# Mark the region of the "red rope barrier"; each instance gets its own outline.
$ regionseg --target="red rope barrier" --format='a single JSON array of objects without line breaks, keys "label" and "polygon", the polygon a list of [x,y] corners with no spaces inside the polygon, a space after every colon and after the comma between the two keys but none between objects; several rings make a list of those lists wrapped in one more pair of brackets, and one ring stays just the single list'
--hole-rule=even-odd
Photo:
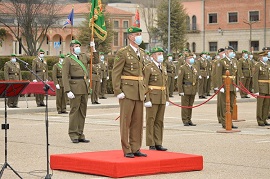
[{"label": "red rope barrier", "polygon": [[223,84],[215,93],[214,95],[213,95],[208,99],[202,103],[194,106],[182,106],[175,103],[169,100],[170,103],[175,106],[182,108],[195,108],[200,106],[206,103],[212,99],[215,97],[213,96],[215,96],[221,91],[219,90],[225,86]]},{"label": "red rope barrier", "polygon": [[250,92],[249,90],[245,88],[241,81],[239,82],[241,86],[242,87],[240,87],[234,83],[233,84],[233,85],[241,90],[246,93],[250,95],[255,98],[270,98],[270,96],[265,96],[255,95],[255,94]]}]

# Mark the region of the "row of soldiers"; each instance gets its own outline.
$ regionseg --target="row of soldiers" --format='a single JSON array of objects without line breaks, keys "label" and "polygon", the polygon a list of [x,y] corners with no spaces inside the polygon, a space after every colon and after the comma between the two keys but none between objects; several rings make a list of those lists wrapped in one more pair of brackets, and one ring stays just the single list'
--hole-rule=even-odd
[{"label": "row of soldiers", "polygon": [[[92,91],[91,100],[92,104],[100,104],[97,99],[106,99],[105,95],[107,90],[107,80],[109,79],[108,68],[108,64],[105,60],[103,52],[100,52],[100,63],[93,64],[92,71]],[[52,79],[55,85],[56,89],[56,105],[58,113],[59,114],[63,113],[66,114],[66,105],[68,104],[69,100],[64,92],[63,88],[62,75],[62,66],[65,56],[66,55],[60,54],[58,61],[53,67],[52,75]],[[49,77],[48,76],[48,66],[46,60],[44,60],[45,52],[44,50],[40,49],[36,58],[32,62],[32,71],[38,76],[32,75],[33,82],[37,82],[41,80],[48,81]],[[22,77],[20,65],[17,61],[17,58],[15,54],[11,54],[10,61],[6,62],[4,66],[4,76],[5,80],[22,80]],[[18,108],[18,97],[13,97],[8,99],[7,104],[9,108]],[[37,107],[45,106],[44,101],[44,94],[35,94],[36,101]]]}]

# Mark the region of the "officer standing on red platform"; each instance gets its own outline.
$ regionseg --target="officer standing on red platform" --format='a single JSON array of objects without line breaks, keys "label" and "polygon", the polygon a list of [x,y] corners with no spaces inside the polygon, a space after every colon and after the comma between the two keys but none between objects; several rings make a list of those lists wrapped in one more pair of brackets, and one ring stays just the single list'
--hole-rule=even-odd
[{"label": "officer standing on red platform", "polygon": [[118,51],[114,60],[114,64],[112,72],[112,81],[114,93],[119,100],[120,106],[120,129],[122,149],[125,157],[130,158],[134,158],[134,156],[143,157],[148,156],[140,151],[142,143],[143,127],[143,102],[145,98],[144,73],[143,75],[145,56],[144,50],[139,47],[142,42],[141,28],[136,27],[129,27],[127,31],[129,41],[129,45],[123,48]]}]

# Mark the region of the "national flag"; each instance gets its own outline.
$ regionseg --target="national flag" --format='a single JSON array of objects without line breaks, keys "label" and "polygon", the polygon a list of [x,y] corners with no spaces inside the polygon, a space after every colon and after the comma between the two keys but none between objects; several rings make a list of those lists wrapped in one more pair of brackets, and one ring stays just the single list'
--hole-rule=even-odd
[{"label": "national flag", "polygon": [[89,20],[89,27],[93,26],[92,25],[92,18],[94,18],[94,32],[98,38],[102,40],[103,42],[106,39],[107,35],[105,20],[104,15],[102,11],[102,5],[101,0],[91,0],[91,10]]},{"label": "national flag", "polygon": [[74,14],[74,10],[73,7],[69,15],[68,16],[68,17],[63,26],[64,29],[68,24],[71,24],[72,27],[73,25]]},{"label": "national flag", "polygon": [[133,25],[135,27],[140,27],[140,18],[139,11],[137,8],[135,15],[135,21]]}]

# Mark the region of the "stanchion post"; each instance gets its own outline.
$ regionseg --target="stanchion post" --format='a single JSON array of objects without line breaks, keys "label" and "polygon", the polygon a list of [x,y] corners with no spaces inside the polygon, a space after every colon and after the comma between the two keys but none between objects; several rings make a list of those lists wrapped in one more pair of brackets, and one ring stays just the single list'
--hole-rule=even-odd
[{"label": "stanchion post", "polygon": [[237,101],[235,96],[233,107],[232,120],[236,120],[237,122],[238,118],[238,107],[236,101]]},{"label": "stanchion post", "polygon": [[232,130],[232,122],[230,108],[230,88],[231,80],[229,76],[230,76],[230,73],[227,69],[226,73],[225,84],[226,104],[226,112],[225,116],[226,124],[226,130]]}]

